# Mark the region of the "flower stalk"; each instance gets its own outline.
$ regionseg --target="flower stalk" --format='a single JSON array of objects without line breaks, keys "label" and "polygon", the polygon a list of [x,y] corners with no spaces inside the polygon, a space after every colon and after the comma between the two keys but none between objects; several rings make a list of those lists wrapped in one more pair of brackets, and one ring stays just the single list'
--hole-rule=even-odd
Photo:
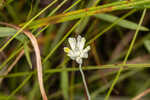
[{"label": "flower stalk", "polygon": [[83,65],[79,64],[79,68],[82,78],[83,82],[86,92],[88,99],[89,100],[91,100],[90,94],[88,88],[87,84],[86,83],[85,77],[81,66]]}]

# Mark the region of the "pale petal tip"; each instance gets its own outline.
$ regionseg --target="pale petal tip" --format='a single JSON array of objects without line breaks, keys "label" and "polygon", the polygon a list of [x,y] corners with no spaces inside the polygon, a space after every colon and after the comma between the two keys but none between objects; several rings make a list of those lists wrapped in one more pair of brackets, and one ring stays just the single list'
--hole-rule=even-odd
[{"label": "pale petal tip", "polygon": [[87,46],[88,51],[92,48],[89,46]]},{"label": "pale petal tip", "polygon": [[80,35],[78,35],[77,39],[82,40],[80,39],[85,39],[86,41],[85,37],[83,37]]},{"label": "pale petal tip", "polygon": [[74,50],[76,46],[76,39],[74,38],[68,38],[69,45],[70,45],[72,50]]},{"label": "pale petal tip", "polygon": [[92,47],[88,46],[84,49],[84,52],[88,52],[91,48]]},{"label": "pale petal tip", "polygon": [[80,42],[82,38],[82,36],[80,35],[77,36],[77,41]]}]

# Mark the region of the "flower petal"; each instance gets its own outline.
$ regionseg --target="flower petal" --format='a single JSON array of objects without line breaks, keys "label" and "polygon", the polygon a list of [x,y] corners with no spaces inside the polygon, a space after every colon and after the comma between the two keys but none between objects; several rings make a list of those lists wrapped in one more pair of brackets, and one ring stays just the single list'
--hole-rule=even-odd
[{"label": "flower petal", "polygon": [[69,38],[68,41],[70,45],[72,50],[74,50],[76,47],[76,39],[74,38]]},{"label": "flower petal", "polygon": [[88,46],[82,51],[85,53],[89,51],[91,49],[90,46]]},{"label": "flower petal", "polygon": [[64,47],[64,51],[68,53],[66,54],[73,60],[77,60],[75,61],[79,64],[82,64],[83,60],[82,62],[83,58],[88,58],[88,51],[90,50],[90,46],[87,46],[84,50],[84,47],[86,40],[85,38],[80,36],[79,34],[76,40],[76,38],[69,38],[68,41],[70,45],[71,49],[67,48],[69,47]]},{"label": "flower petal", "polygon": [[80,34],[77,38],[77,45],[79,49],[79,50],[83,50],[86,40],[84,37],[81,37]]},{"label": "flower petal", "polygon": [[76,61],[78,64],[82,64],[82,58],[78,57],[77,56]]},{"label": "flower petal", "polygon": [[71,49],[67,55],[73,60],[77,59],[76,58],[76,57],[73,51]]},{"label": "flower petal", "polygon": [[82,58],[88,58],[88,53],[86,52],[82,54]]}]

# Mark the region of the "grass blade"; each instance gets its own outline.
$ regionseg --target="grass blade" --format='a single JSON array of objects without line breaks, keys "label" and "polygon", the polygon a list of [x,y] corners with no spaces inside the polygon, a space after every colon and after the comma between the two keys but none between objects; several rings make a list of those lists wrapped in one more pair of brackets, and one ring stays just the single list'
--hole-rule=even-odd
[{"label": "grass blade", "polygon": [[[124,19],[124,20],[119,21],[116,25],[129,29],[134,30],[136,30],[138,26],[139,25],[135,23]],[[108,22],[114,23],[113,22],[115,21],[119,19],[120,18],[110,14],[98,14],[93,16],[97,17],[95,18],[99,18]],[[141,26],[140,29],[142,31],[149,31],[149,29],[143,26]]]},{"label": "grass blade", "polygon": [[30,51],[29,53],[30,49],[28,46],[27,42],[25,42],[24,45],[24,50],[27,61],[31,69],[32,69],[32,63],[30,57]]}]

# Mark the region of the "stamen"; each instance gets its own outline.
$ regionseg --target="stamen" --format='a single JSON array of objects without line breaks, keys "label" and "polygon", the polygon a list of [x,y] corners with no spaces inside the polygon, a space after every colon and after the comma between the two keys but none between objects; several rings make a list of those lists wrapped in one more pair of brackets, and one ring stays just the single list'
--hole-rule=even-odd
[{"label": "stamen", "polygon": [[64,51],[67,53],[69,53],[70,49],[68,47],[64,47]]}]

